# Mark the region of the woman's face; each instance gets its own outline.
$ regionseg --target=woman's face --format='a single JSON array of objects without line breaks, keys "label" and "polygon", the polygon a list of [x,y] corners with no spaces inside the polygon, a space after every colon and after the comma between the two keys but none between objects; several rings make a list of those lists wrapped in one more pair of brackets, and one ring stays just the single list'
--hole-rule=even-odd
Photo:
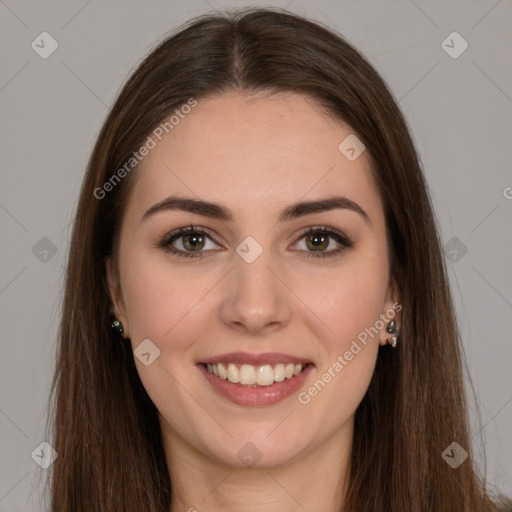
[{"label": "woman's face", "polygon": [[[177,453],[180,449],[234,467],[257,463],[260,467],[274,467],[322,450],[332,438],[350,440],[354,414],[370,383],[379,347],[389,336],[385,330],[398,300],[388,274],[388,256],[384,214],[379,194],[372,181],[365,151],[358,156],[350,139],[338,147],[351,133],[351,128],[324,115],[312,100],[296,94],[265,96],[231,92],[209,99],[202,99],[162,138],[143,160],[123,215],[119,255],[119,285],[108,267],[115,312],[130,337],[141,381],[159,412],[166,448]],[[344,196],[349,202],[327,209],[295,206]],[[208,373],[205,362],[222,363],[230,380]],[[288,364],[309,363],[298,377],[285,376]],[[177,208],[170,198],[191,199]],[[238,379],[252,384],[254,378],[263,385],[232,383]],[[193,224],[190,233],[174,233]]]}]

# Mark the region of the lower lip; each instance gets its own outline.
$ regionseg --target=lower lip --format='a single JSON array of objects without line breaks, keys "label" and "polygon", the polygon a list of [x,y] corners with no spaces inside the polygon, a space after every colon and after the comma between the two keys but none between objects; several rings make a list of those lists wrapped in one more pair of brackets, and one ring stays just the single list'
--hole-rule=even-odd
[{"label": "lower lip", "polygon": [[286,398],[295,392],[298,391],[313,368],[313,364],[308,364],[302,372],[298,375],[280,382],[267,386],[248,387],[248,386],[232,383],[226,379],[222,379],[208,372],[204,364],[199,364],[198,366],[215,391],[222,396],[239,405],[248,406],[263,406],[275,404]]}]

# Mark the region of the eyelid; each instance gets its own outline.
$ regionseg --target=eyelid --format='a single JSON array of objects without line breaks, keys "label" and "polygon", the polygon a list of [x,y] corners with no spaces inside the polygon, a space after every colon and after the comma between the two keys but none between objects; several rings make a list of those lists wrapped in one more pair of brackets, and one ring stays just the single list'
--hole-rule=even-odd
[{"label": "eyelid", "polygon": [[330,251],[321,251],[317,252],[313,251],[304,251],[306,257],[324,257],[335,256],[349,248],[353,248],[355,245],[351,238],[341,231],[332,227],[324,225],[315,225],[303,229],[297,236],[297,240],[300,241],[304,236],[315,233],[324,233],[330,238],[334,239],[341,247]]},{"label": "eyelid", "polygon": [[[181,256],[190,257],[203,257],[207,254],[213,252],[212,250],[202,251],[185,251],[175,248],[169,249],[171,241],[191,233],[198,233],[203,234],[211,240],[214,244],[219,245],[211,231],[207,228],[201,226],[189,224],[190,225],[173,230],[166,234],[156,246],[167,252],[179,257]],[[334,256],[340,253],[346,249],[355,246],[350,238],[341,231],[335,228],[324,225],[314,225],[303,228],[295,235],[296,243],[306,235],[318,232],[323,232],[343,247],[325,252],[319,251],[307,251],[299,250],[300,253],[304,252],[306,257],[317,257],[315,258]]]},{"label": "eyelid", "polygon": [[325,231],[329,233],[337,235],[348,240],[350,240],[348,236],[343,233],[342,231],[327,225],[322,225],[318,224],[320,225],[315,225],[304,228],[295,236],[301,237],[311,232],[318,231]]},{"label": "eyelid", "polygon": [[[161,240],[161,241],[156,244],[161,247],[171,244],[169,243],[175,238],[179,238],[186,235],[192,233],[190,232],[203,234],[209,238],[213,242],[217,245],[221,245],[215,239],[216,235],[213,235],[209,229],[202,226],[190,224],[186,226],[173,230],[165,234]],[[207,252],[205,251],[197,251],[200,252]]]}]

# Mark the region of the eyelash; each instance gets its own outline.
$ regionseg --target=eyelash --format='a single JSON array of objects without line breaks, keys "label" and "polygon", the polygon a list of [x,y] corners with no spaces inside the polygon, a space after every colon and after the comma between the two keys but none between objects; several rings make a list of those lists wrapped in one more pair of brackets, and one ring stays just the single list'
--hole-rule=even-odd
[{"label": "eyelash", "polygon": [[[323,252],[307,251],[306,258],[320,258],[337,256],[347,248],[352,248],[354,244],[349,238],[337,230],[326,226],[316,226],[308,229],[299,236],[299,240],[308,235],[313,234],[326,234],[342,246],[328,252]],[[174,240],[186,235],[193,234],[199,234],[204,235],[214,241],[210,235],[202,229],[191,224],[190,226],[178,229],[167,234],[157,245],[161,249],[178,257],[202,257],[203,250],[196,253],[188,251],[184,251],[174,248],[171,244]]]}]

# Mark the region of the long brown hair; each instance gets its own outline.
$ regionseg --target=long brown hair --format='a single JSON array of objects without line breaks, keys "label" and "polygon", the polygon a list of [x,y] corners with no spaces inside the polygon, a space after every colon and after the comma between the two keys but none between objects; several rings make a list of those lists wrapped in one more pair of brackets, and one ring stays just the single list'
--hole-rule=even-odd
[{"label": "long brown hair", "polygon": [[[104,265],[106,257],[114,253],[124,206],[137,169],[116,181],[100,199],[98,191],[128,161],[160,122],[194,97],[196,101],[230,90],[253,92],[295,92],[312,98],[333,118],[348,123],[366,147],[385,209],[392,274],[397,282],[403,305],[400,345],[394,350],[380,350],[371,384],[356,413],[346,510],[381,512],[441,511],[480,512],[495,510],[473,458],[463,383],[463,366],[459,335],[431,200],[409,131],[395,100],[378,73],[351,45],[330,29],[293,14],[272,9],[248,9],[196,18],[157,46],[127,81],[103,126],[91,156],[81,191],[74,223],[67,270],[55,376],[52,389],[52,444],[59,456],[52,466],[51,505],[53,512],[115,511],[169,511],[172,487],[165,460],[157,411],[139,380],[129,345],[113,339],[110,329],[112,313]],[[469,453],[468,459],[454,470],[440,455],[454,441]]]}]

